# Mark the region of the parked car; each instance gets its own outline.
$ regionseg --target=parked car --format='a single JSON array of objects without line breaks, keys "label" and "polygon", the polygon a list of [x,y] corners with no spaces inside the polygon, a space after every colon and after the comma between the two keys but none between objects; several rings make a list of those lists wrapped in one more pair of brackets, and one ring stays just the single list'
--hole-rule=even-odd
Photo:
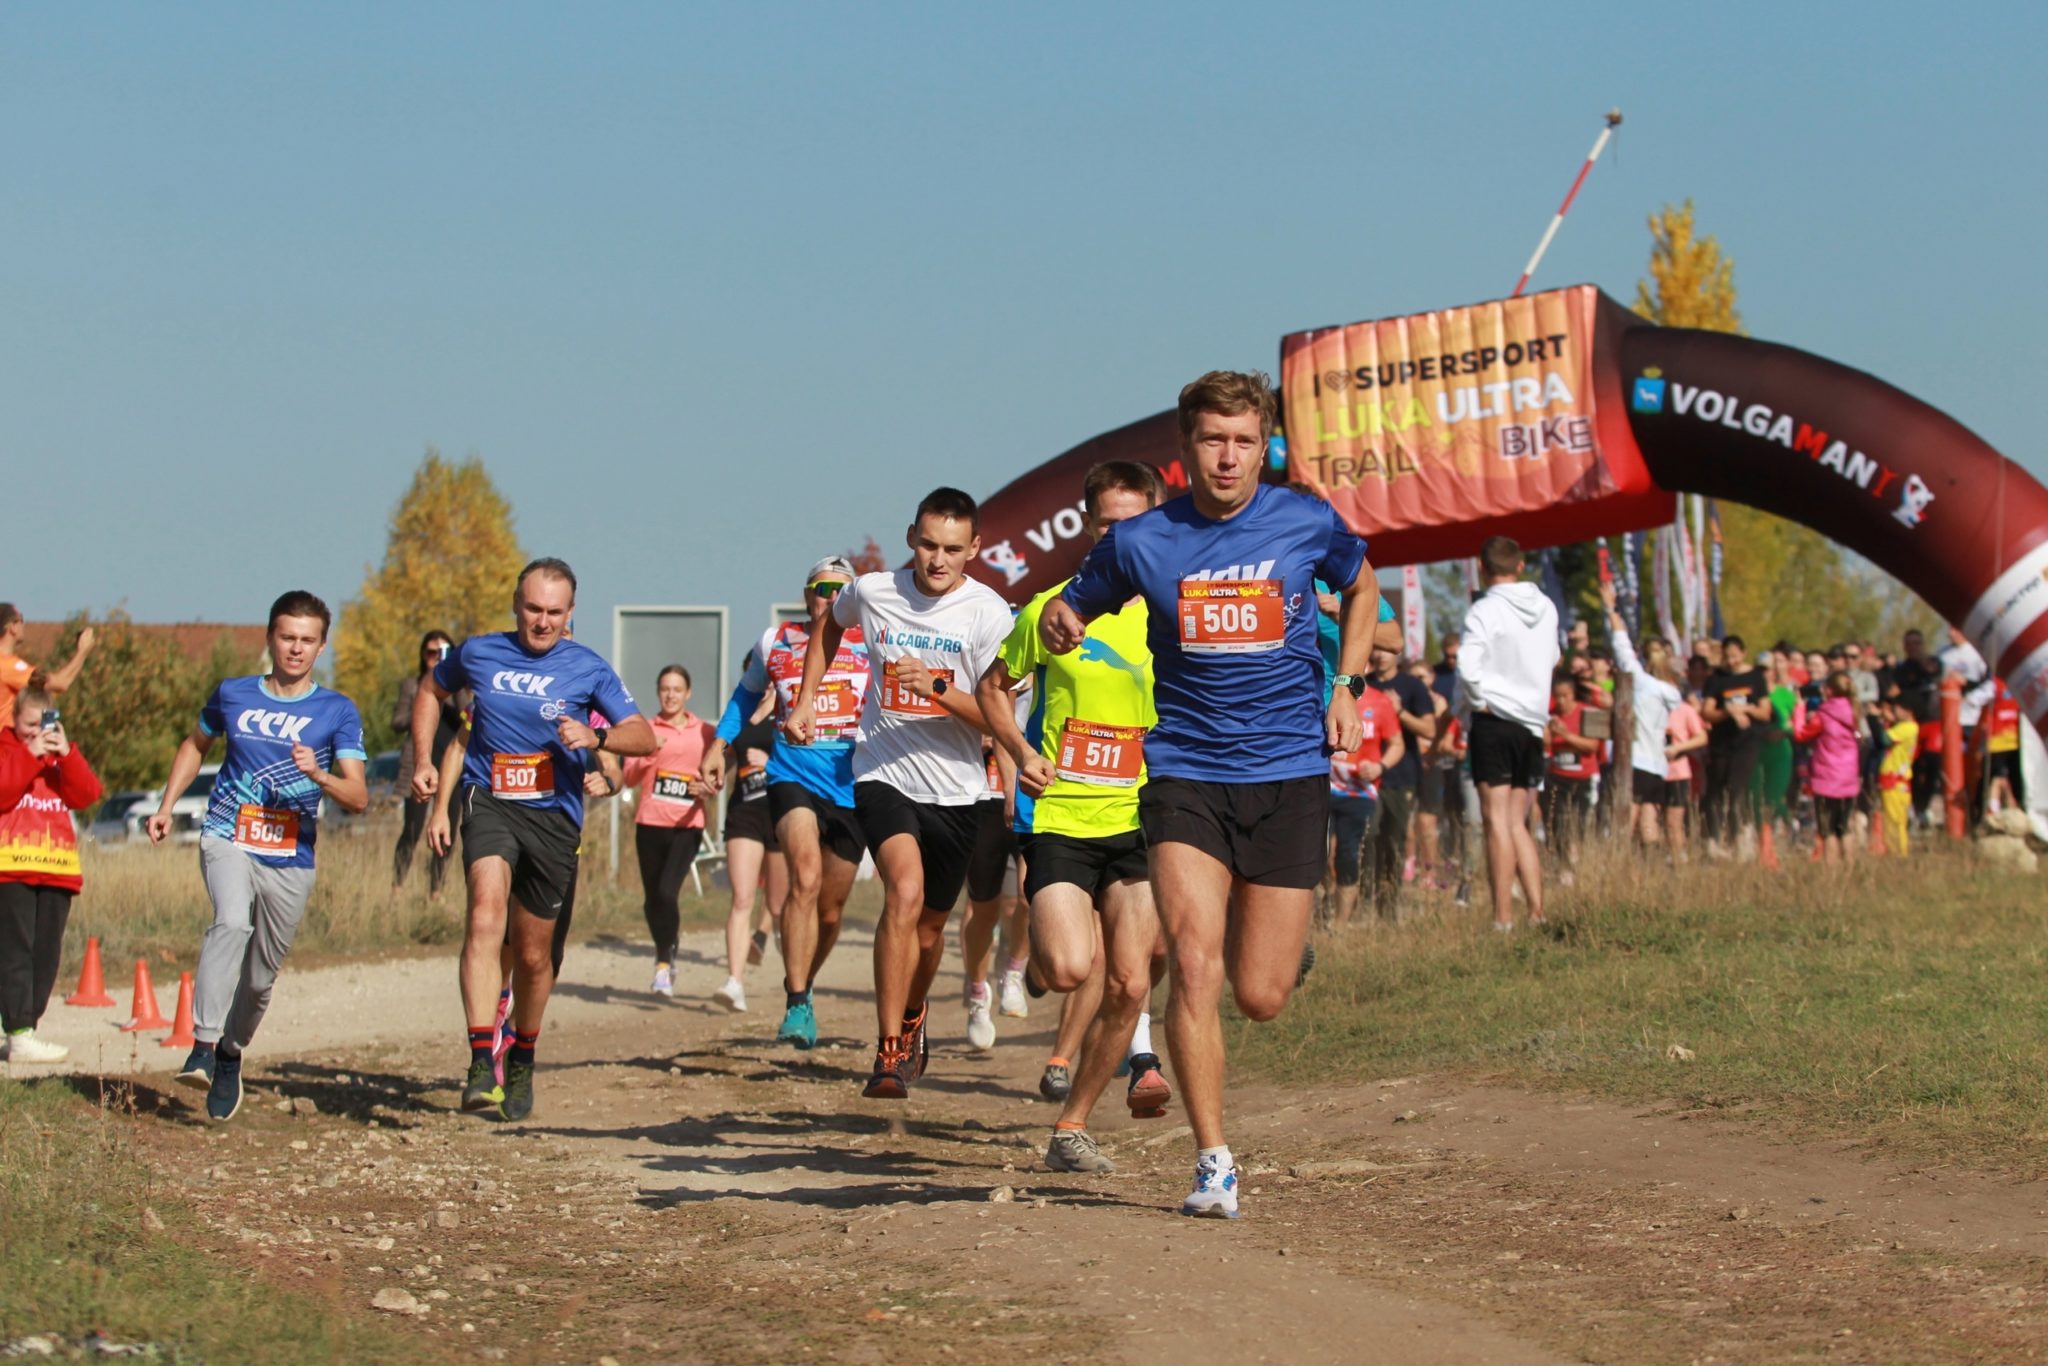
[{"label": "parked car", "polygon": [[[203,765],[193,782],[172,808],[172,826],[167,838],[169,842],[188,845],[198,843],[205,814],[221,764]],[[130,840],[147,841],[146,821],[156,812],[162,801],[163,788],[159,787],[147,793],[124,814]]]},{"label": "parked car", "polygon": [[101,845],[118,845],[127,841],[131,833],[126,816],[140,804],[149,800],[152,794],[145,791],[124,791],[114,793],[103,799],[91,823],[84,832],[85,842]]}]

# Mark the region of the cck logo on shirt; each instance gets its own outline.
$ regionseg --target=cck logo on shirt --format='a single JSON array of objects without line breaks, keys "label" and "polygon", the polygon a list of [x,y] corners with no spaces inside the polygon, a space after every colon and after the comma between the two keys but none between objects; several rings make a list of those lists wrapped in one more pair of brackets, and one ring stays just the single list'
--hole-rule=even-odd
[{"label": "cck logo on shirt", "polygon": [[312,718],[307,715],[297,715],[289,712],[258,709],[247,709],[238,714],[236,721],[236,730],[243,735],[258,735],[295,744],[301,743],[302,733]]},{"label": "cck logo on shirt", "polygon": [[553,675],[542,675],[527,671],[500,670],[492,675],[492,689],[496,692],[545,697],[554,679]]}]

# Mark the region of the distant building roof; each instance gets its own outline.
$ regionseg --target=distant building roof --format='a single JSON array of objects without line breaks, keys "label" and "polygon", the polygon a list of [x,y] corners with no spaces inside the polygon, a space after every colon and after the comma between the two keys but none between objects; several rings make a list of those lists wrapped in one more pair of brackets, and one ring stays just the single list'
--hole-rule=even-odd
[{"label": "distant building roof", "polygon": [[[267,647],[267,630],[264,625],[209,622],[194,622],[163,624],[131,622],[126,626],[142,636],[169,638],[190,661],[201,662],[208,658],[222,636],[227,636],[237,657],[253,667],[264,657]],[[64,622],[28,622],[24,624],[23,655],[39,667],[49,667],[63,663],[67,658],[54,658],[65,628]]]}]

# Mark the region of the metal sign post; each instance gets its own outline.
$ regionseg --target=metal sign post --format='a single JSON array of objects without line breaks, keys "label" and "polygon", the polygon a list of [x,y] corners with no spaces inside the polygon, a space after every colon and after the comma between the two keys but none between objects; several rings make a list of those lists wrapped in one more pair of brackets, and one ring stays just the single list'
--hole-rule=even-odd
[{"label": "metal sign post", "polygon": [[[692,710],[702,715],[705,708],[721,708],[728,693],[729,609],[724,606],[615,606],[611,663],[649,716],[655,710],[653,698],[659,672],[669,664],[680,664],[692,679]],[[619,865],[622,817],[615,801],[609,834],[609,873],[615,881]]]}]

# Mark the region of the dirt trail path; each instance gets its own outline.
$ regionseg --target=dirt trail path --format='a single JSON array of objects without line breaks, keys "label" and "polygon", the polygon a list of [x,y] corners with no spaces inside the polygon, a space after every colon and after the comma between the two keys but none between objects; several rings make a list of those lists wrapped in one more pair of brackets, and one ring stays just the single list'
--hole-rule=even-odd
[{"label": "dirt trail path", "polygon": [[[755,970],[756,1009],[734,1017],[699,999],[651,999],[643,950],[614,942],[576,948],[548,1022],[535,1118],[512,1127],[451,1114],[461,1050],[451,961],[442,958],[286,972],[251,1074],[261,1092],[233,1127],[207,1127],[162,1076],[178,1050],[108,1041],[110,1012],[54,1011],[45,1030],[109,1072],[132,1073],[138,1132],[204,1219],[207,1242],[241,1263],[367,1312],[376,1295],[417,1326],[422,1347],[499,1359],[836,1358],[901,1362],[992,1351],[1027,1359],[1460,1361],[1975,1358],[2032,1352],[2048,1326],[2048,1190],[1966,1173],[1885,1169],[1841,1148],[1773,1144],[1752,1130],[1662,1107],[1631,1109],[1435,1078],[1387,1078],[1305,1095],[1258,1087],[1236,1094],[1230,1133],[1245,1176],[1245,1220],[1224,1226],[1174,1216],[1191,1164],[1181,1115],[1132,1122],[1111,1094],[1095,1127],[1120,1171],[1103,1179],[1050,1174],[1039,1162],[1053,1111],[1035,1093],[1057,1002],[1010,1022],[992,1055],[967,1050],[955,991],[937,1001],[932,1071],[907,1104],[865,1102],[868,939],[850,932],[820,988],[821,1047],[806,1056],[768,1044],[780,1002],[769,971]],[[680,976],[696,992],[719,981],[708,935],[690,940]]]}]

